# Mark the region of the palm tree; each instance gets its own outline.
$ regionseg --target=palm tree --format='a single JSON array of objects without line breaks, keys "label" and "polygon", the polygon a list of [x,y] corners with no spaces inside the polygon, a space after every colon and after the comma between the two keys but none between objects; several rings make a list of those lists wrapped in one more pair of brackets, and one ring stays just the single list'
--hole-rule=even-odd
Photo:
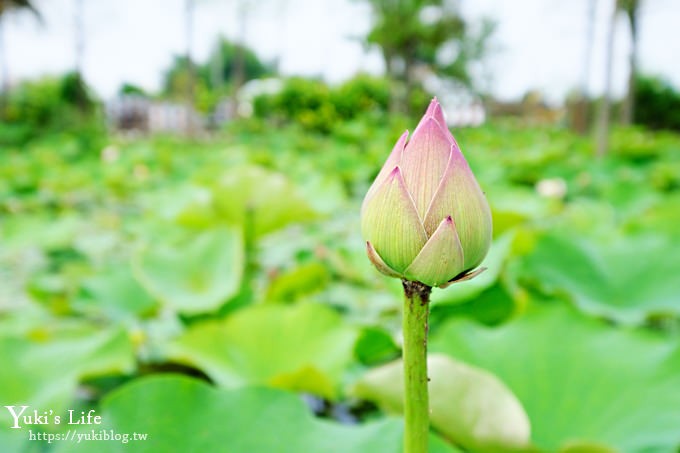
[{"label": "palm tree", "polygon": [[6,37],[4,31],[3,23],[7,13],[13,10],[26,10],[32,12],[36,18],[41,19],[40,14],[34,5],[32,0],[0,0],[0,80],[0,116],[4,117],[6,98],[9,87],[9,63],[6,54]]},{"label": "palm tree", "polygon": [[639,40],[639,25],[638,16],[642,0],[618,0],[618,9],[624,13],[628,21],[630,30],[631,40],[631,46],[629,56],[629,69],[627,91],[623,106],[622,115],[622,120],[624,124],[631,124],[633,119],[634,113],[635,81],[637,73],[638,48]]},{"label": "palm tree", "polygon": [[592,55],[594,44],[594,35],[596,16],[597,0],[587,0],[588,3],[587,18],[586,49],[585,47],[581,88],[581,93],[584,97],[588,97],[591,74],[592,60]]},{"label": "palm tree", "polygon": [[75,36],[75,72],[82,77],[83,67],[83,63],[85,48],[85,39],[83,1],[85,0],[74,0],[74,14]]},{"label": "palm tree", "polygon": [[589,111],[590,97],[590,92],[589,87],[591,78],[592,66],[592,57],[594,45],[594,35],[596,18],[597,0],[585,0],[587,7],[586,34],[585,45],[583,53],[583,61],[580,87],[573,105],[572,128],[580,134],[586,134],[590,126],[591,116]]},{"label": "palm tree", "polygon": [[605,84],[603,98],[601,103],[598,117],[597,138],[597,155],[602,156],[607,153],[610,124],[611,84],[613,60],[613,55],[617,17],[620,12],[624,12],[629,22],[631,35],[630,63],[626,98],[624,102],[622,119],[624,124],[630,124],[632,120],[634,111],[634,86],[637,69],[637,58],[639,33],[638,26],[638,14],[641,0],[615,0],[607,38],[605,74]]},{"label": "palm tree", "polygon": [[598,116],[596,153],[600,158],[607,153],[609,141],[611,92],[611,84],[613,65],[613,56],[616,27],[616,20],[619,12],[618,8],[619,0],[615,0],[614,7],[611,16],[606,45],[605,58],[605,81],[603,97],[600,104]]},{"label": "palm tree", "polygon": [[191,136],[195,133],[192,115],[195,102],[195,88],[196,80],[195,69],[193,61],[193,36],[194,22],[195,0],[185,0],[185,18],[186,50],[187,74],[186,97],[185,101],[186,105],[187,113],[186,133]]}]

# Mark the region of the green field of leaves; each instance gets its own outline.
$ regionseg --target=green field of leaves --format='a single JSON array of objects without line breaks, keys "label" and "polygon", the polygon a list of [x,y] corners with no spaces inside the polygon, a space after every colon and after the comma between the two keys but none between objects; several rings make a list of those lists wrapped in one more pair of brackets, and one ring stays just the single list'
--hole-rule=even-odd
[{"label": "green field of leaves", "polygon": [[[29,441],[28,429],[63,435],[75,427],[63,423],[13,429],[10,413],[0,410],[0,451],[101,452],[133,451],[318,452],[397,452],[401,450],[400,283],[379,274],[369,263],[359,231],[360,201],[406,123],[368,118],[350,121],[321,136],[290,126],[272,128],[256,121],[241,121],[215,137],[193,140],[175,138],[100,138],[87,143],[67,135],[51,135],[25,146],[0,151],[0,402],[59,414],[96,408],[103,425],[75,428],[149,434],[147,441],[52,442]],[[502,122],[453,132],[492,206],[495,238],[481,277],[433,292],[430,323],[431,451],[639,452],[675,453],[680,446],[680,136],[633,129],[614,130],[609,156],[595,160],[591,140],[563,130]]]}]

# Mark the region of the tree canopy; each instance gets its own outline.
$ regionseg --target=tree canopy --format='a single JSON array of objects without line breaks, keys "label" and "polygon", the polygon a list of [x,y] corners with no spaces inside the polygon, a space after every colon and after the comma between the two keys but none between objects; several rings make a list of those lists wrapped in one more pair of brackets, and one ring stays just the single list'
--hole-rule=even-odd
[{"label": "tree canopy", "polygon": [[[243,82],[273,74],[274,70],[273,65],[262,61],[253,50],[241,44],[237,44],[223,38],[220,38],[215,49],[207,61],[202,64],[196,64],[194,68],[198,84],[210,90],[221,89],[231,81],[236,71],[238,58],[242,58],[243,64]],[[165,95],[183,95],[186,91],[186,84],[189,78],[188,63],[186,56],[175,56],[172,64],[164,76],[163,91]]]},{"label": "tree canopy", "polygon": [[476,27],[465,20],[460,13],[457,2],[446,0],[365,0],[370,4],[373,15],[373,25],[366,38],[367,44],[377,46],[381,51],[388,76],[400,85],[403,96],[407,99],[421,83],[424,75],[433,74],[442,77],[454,79],[469,87],[473,86],[470,68],[472,63],[481,59],[486,52],[488,39],[494,30],[493,22],[486,20]]}]

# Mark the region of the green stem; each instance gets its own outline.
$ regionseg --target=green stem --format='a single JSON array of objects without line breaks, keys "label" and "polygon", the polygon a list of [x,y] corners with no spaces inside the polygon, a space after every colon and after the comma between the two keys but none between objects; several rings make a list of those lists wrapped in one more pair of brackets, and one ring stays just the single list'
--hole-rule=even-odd
[{"label": "green stem", "polygon": [[403,317],[403,334],[404,338],[403,347],[404,377],[404,414],[405,418],[404,453],[427,453],[428,447],[429,425],[429,410],[427,364],[427,341],[429,306],[429,296],[432,288],[422,283],[403,280],[404,291],[405,295]]}]

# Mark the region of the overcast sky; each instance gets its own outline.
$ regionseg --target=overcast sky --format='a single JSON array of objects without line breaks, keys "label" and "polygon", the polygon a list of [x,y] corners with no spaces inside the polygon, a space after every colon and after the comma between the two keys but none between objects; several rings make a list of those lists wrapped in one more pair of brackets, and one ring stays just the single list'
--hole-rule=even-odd
[{"label": "overcast sky", "polygon": [[[516,98],[535,87],[555,101],[582,82],[586,41],[588,0],[462,0],[463,13],[472,22],[488,16],[499,23],[493,42],[495,50],[488,60],[489,84],[493,93],[505,99]],[[361,70],[379,74],[382,70],[381,58],[376,50],[366,51],[359,40],[370,27],[370,11],[361,0],[242,0],[251,4],[245,24],[245,42],[267,60],[278,58],[281,71],[287,74],[321,75],[331,82],[338,82]],[[123,82],[131,82],[153,91],[159,88],[162,71],[170,65],[173,55],[184,52],[186,41],[184,22],[184,0],[84,0],[86,41],[83,67],[86,79],[105,98],[112,97]],[[74,0],[36,0],[45,19],[41,26],[28,14],[12,14],[5,23],[5,40],[12,79],[59,73],[73,67],[75,56]],[[640,28],[640,66],[643,71],[662,75],[680,87],[680,40],[677,35],[680,18],[680,3],[676,0],[643,0]],[[238,35],[237,0],[196,0],[193,46],[197,60],[205,59],[219,34],[232,38]],[[595,39],[592,55],[593,69],[589,86],[592,92],[600,93],[603,82],[605,36],[613,0],[597,0]],[[629,47],[627,24],[621,17],[617,30],[614,89],[620,93],[625,85],[627,52]]]}]

